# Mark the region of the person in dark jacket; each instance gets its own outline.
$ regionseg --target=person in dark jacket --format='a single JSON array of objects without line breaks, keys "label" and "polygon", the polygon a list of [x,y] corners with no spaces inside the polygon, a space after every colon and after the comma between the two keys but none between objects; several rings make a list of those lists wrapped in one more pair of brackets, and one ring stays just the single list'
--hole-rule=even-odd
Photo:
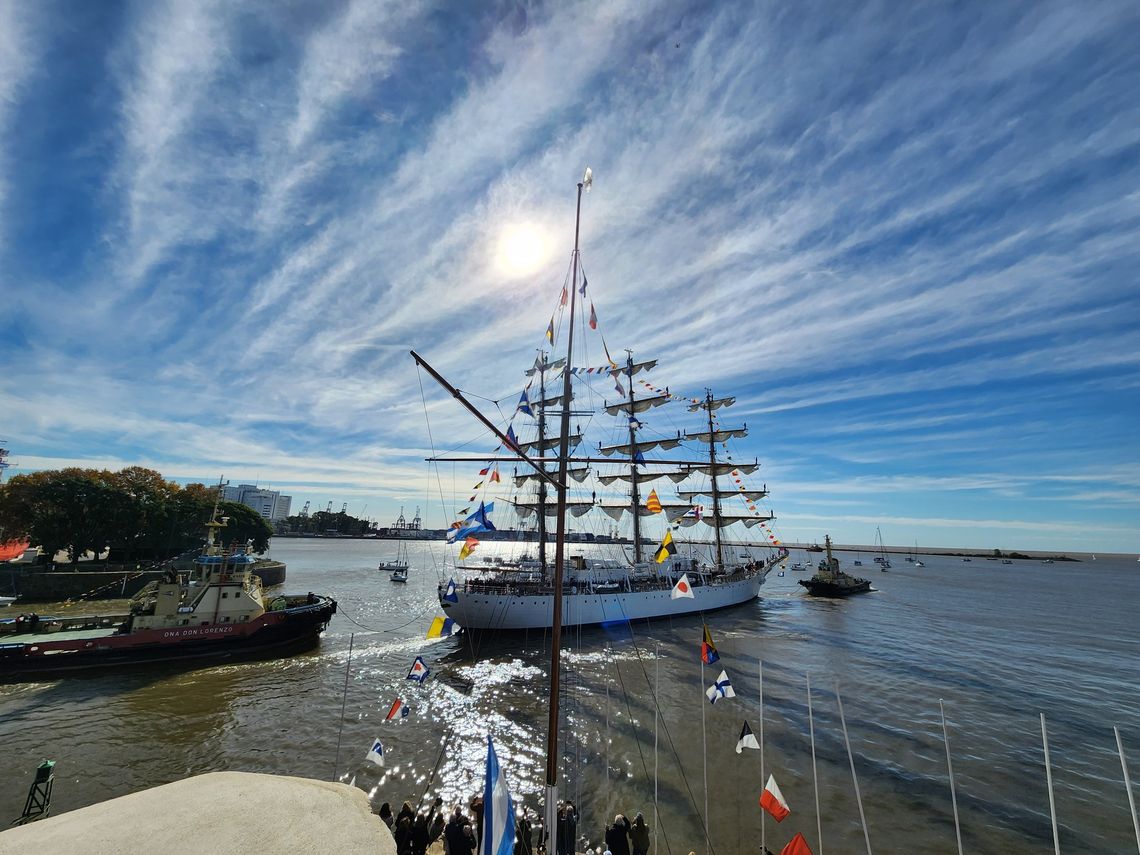
[{"label": "person in dark jacket", "polygon": [[515,844],[514,846],[513,855],[532,855],[533,851],[533,841],[532,824],[528,816],[527,809],[524,807],[516,823]]},{"label": "person in dark jacket", "polygon": [[568,801],[560,807],[557,815],[556,846],[556,855],[575,855],[576,851],[577,832],[576,831],[579,815],[572,801]]},{"label": "person in dark jacket", "polygon": [[406,816],[401,816],[396,822],[393,835],[396,846],[397,855],[412,855],[412,820]]},{"label": "person in dark jacket", "polygon": [[463,827],[466,823],[461,808],[456,806],[444,829],[445,849],[449,855],[460,855],[464,850],[465,844],[463,840],[464,836]]},{"label": "person in dark jacket", "polygon": [[614,823],[606,828],[604,840],[607,848],[614,855],[630,855],[629,838],[630,823],[622,814],[615,815]]},{"label": "person in dark jacket", "polygon": [[425,855],[429,842],[428,818],[421,812],[415,819],[412,824],[411,831],[411,851],[412,855]]},{"label": "person in dark jacket", "polygon": [[378,815],[391,832],[394,824],[394,819],[390,805],[388,802],[384,802],[379,809]]},{"label": "person in dark jacket", "polygon": [[629,831],[629,835],[632,848],[632,855],[647,855],[650,845],[650,827],[646,824],[642,813],[638,812]]}]

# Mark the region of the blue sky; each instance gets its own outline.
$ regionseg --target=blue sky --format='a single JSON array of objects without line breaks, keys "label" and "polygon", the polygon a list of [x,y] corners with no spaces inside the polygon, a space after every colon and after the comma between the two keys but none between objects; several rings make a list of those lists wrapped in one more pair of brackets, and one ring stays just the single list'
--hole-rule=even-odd
[{"label": "blue sky", "polygon": [[[608,344],[660,362],[652,380],[677,392],[735,394],[739,403],[724,421],[750,424],[738,457],[759,457],[784,539],[871,542],[879,525],[887,543],[1103,551],[1140,551],[1139,363],[1140,359],[1140,8],[1135,3],[799,4],[266,2],[0,3],[0,432],[23,469],[147,464],[176,479],[257,481],[295,496],[387,522],[421,504],[429,526],[446,522],[425,458],[431,449],[412,346],[463,388],[490,399],[514,399],[564,278],[572,241],[574,185],[588,163],[596,182],[584,205],[582,255]],[[453,448],[480,435],[455,405],[425,386],[436,448]],[[534,238],[523,261],[503,248],[519,231]]]}]

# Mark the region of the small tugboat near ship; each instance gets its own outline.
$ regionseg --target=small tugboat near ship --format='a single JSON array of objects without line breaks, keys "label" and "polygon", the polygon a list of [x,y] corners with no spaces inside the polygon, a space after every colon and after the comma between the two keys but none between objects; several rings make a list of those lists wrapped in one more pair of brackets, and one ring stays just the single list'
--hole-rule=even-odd
[{"label": "small tugboat near ship", "polygon": [[130,600],[128,614],[43,617],[33,614],[0,621],[0,683],[70,675],[79,672],[154,663],[182,663],[241,658],[275,658],[313,647],[338,607],[334,599],[314,594],[264,597],[260,579],[251,571],[257,561],[245,545],[224,549],[215,544],[216,530],[227,523],[218,520],[216,508],[208,527],[207,544],[188,575],[169,569],[164,579],[147,585]]},{"label": "small tugboat near ship", "polygon": [[825,556],[819,563],[817,573],[807,580],[799,580],[798,584],[806,588],[812,596],[839,598],[871,591],[870,580],[852,576],[840,570],[839,560],[833,557],[830,536],[825,536]]}]

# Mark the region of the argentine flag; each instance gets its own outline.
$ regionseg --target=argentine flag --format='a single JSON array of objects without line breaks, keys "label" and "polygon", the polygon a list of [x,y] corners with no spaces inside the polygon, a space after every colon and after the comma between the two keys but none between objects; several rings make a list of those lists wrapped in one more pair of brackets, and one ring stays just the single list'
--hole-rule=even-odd
[{"label": "argentine flag", "polygon": [[490,737],[488,735],[488,749],[484,798],[484,814],[483,827],[484,837],[480,850],[481,855],[512,855],[515,838],[515,814],[513,804]]}]

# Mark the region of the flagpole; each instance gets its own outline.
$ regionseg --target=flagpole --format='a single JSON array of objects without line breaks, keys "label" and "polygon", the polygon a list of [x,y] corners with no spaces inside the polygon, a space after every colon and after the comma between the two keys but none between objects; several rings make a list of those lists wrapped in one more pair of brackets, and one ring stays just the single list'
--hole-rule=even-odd
[{"label": "flagpole", "polygon": [[848,754],[856,797],[865,839],[868,855],[872,855],[872,851],[858,782],[855,769],[852,752],[847,731],[843,707],[838,685],[837,683],[835,688],[838,706],[846,748]]},{"label": "flagpole", "polygon": [[335,782],[339,765],[339,754],[343,729],[346,700],[351,664],[354,640],[354,633],[350,633],[350,643],[346,665],[346,670],[344,686],[342,693],[342,705],[338,735],[336,753],[334,763],[334,772],[332,780]]},{"label": "flagpole", "polygon": [[[759,686],[760,718],[760,723],[759,738],[760,744],[760,779],[762,783],[766,785],[766,779],[764,773],[764,707],[763,684],[763,675],[762,660],[758,660]],[[766,836],[765,811],[760,811],[762,844],[761,855],[766,855]]]},{"label": "flagpole", "polygon": [[814,724],[811,700],[810,673],[806,674],[808,712],[809,716],[809,729],[811,746],[813,777],[813,787],[814,791],[817,823],[817,841],[819,849],[819,855],[823,855],[823,851],[820,809],[814,733]]},{"label": "flagpole", "polygon": [[1060,855],[1059,832],[1058,828],[1052,777],[1045,715],[1041,712],[1040,717],[1044,754],[1046,769],[1050,809],[1055,855]]},{"label": "flagpole", "polygon": [[1116,725],[1113,728],[1117,744],[1122,767],[1123,775],[1127,793],[1137,844],[1138,853],[1140,851],[1140,822],[1138,822],[1137,809],[1132,789],[1126,760],[1119,729]]},{"label": "flagpole", "polygon": [[952,800],[958,853],[963,855],[963,851],[960,830],[959,819],[951,758],[951,752],[946,721],[942,698],[939,702],[946,755]]},{"label": "flagpole", "polygon": [[659,721],[659,664],[660,660],[659,643],[655,647],[655,654],[654,717],[654,852],[658,852],[659,817],[658,806],[658,743]]},{"label": "flagpole", "polygon": [[[704,805],[704,833],[706,845],[706,855],[708,855],[710,847],[708,816],[708,792],[707,767],[706,713],[703,701],[701,705],[702,715],[702,745],[703,767]],[[705,684],[704,658],[702,654],[700,664],[700,675],[702,696]]]}]

